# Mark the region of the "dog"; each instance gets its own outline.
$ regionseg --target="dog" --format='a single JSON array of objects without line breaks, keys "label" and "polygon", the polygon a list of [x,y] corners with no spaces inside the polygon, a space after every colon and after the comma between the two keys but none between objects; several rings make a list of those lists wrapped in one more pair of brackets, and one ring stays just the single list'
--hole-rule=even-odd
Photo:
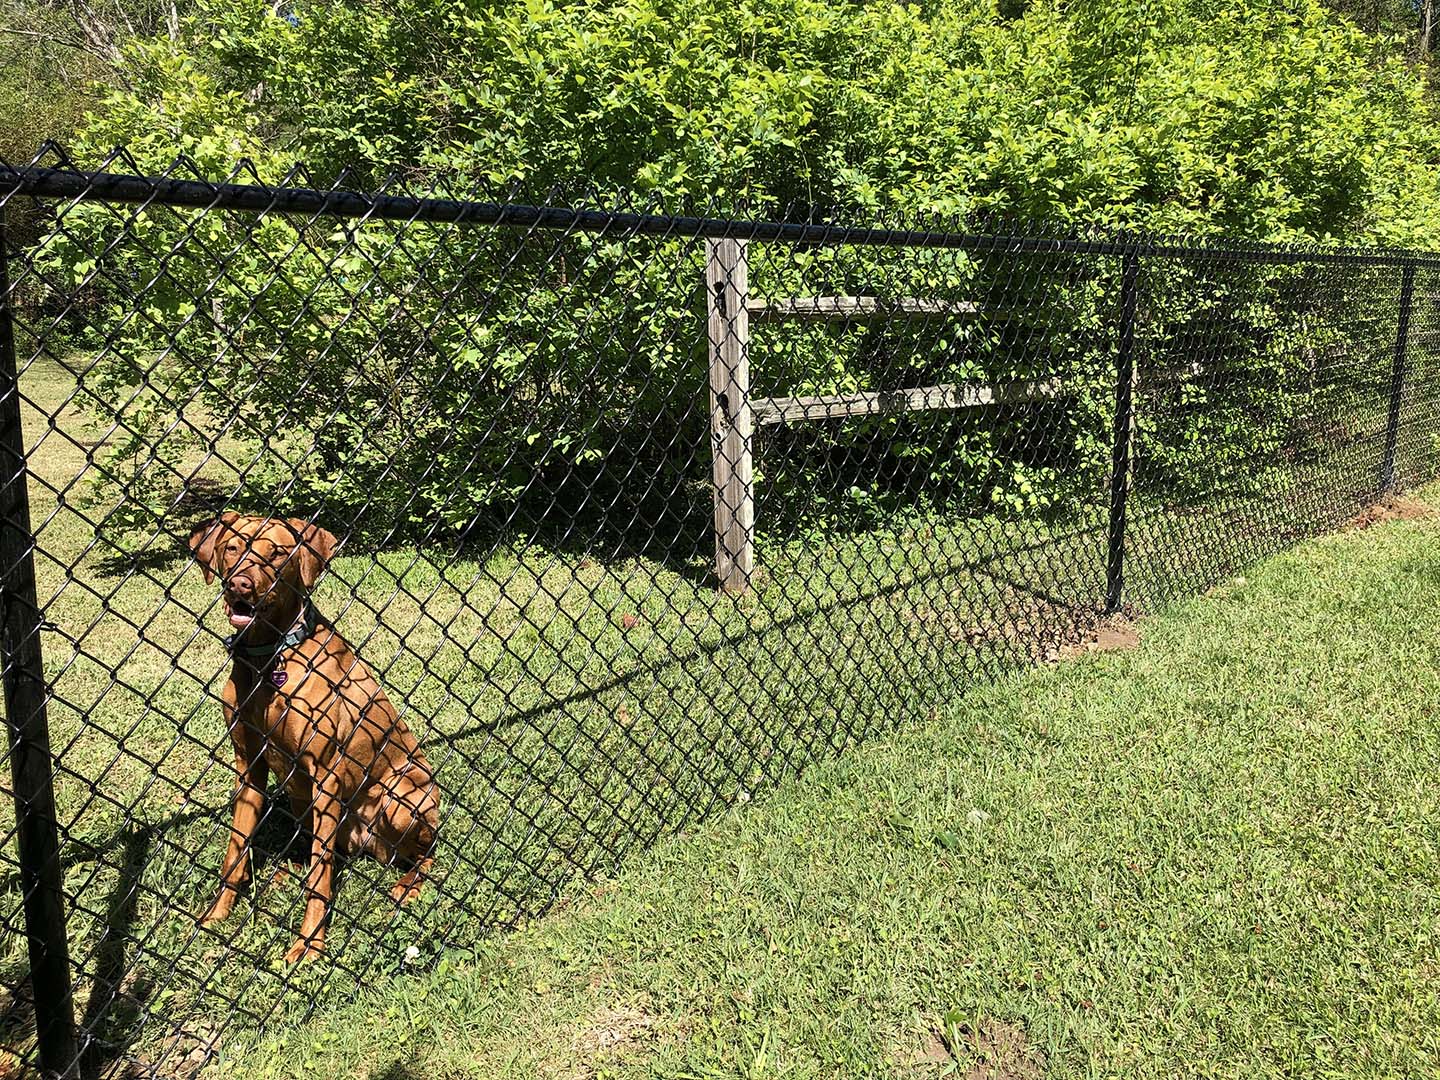
[{"label": "dog", "polygon": [[334,627],[317,612],[309,596],[338,543],[330,532],[302,520],[244,516],[231,512],[196,526],[188,541],[208,584],[220,578],[226,616],[235,633],[228,641],[233,664],[221,697],[224,717],[234,749],[237,778],[230,838],[221,867],[219,896],[199,921],[208,926],[228,917],[251,876],[250,849],[262,815],[269,771],[285,786],[296,818],[312,837],[303,925],[284,959],[293,963],[323,953],[337,856],[363,853],[406,870],[390,894],[397,905],[416,899],[432,865],[440,805],[433,773],[419,744],[387,698],[378,681]]}]

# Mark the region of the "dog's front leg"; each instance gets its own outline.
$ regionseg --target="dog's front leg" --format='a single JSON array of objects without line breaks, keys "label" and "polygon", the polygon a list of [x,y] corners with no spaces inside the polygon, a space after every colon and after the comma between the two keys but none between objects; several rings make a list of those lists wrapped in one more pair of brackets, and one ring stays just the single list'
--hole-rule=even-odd
[{"label": "dog's front leg", "polygon": [[215,923],[228,917],[240,892],[249,882],[251,874],[251,846],[263,812],[265,786],[268,778],[268,769],[259,736],[239,720],[237,713],[230,716],[232,737],[236,751],[235,766],[238,776],[230,838],[221,869],[221,885],[219,893],[211,908],[201,917],[201,924]]},{"label": "dog's front leg", "polygon": [[311,814],[313,835],[311,864],[306,881],[307,900],[304,918],[297,939],[285,955],[286,962],[294,962],[314,957],[324,950],[327,916],[333,892],[335,855],[342,803],[337,790],[339,780],[331,771],[315,776]]}]

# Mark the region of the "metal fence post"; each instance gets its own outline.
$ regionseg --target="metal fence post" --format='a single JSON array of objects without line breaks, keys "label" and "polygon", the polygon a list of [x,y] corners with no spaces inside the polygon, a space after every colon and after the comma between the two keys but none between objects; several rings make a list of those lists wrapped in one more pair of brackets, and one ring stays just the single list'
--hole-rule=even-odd
[{"label": "metal fence post", "polygon": [[1396,344],[1392,366],[1387,424],[1380,479],[1381,494],[1391,492],[1396,488],[1395,464],[1403,389],[1407,368],[1407,341],[1413,303],[1413,290],[1416,266],[1412,260],[1403,263]]},{"label": "metal fence post", "polygon": [[1124,557],[1127,503],[1131,485],[1131,460],[1134,425],[1134,392],[1135,386],[1134,335],[1138,304],[1140,260],[1138,253],[1127,250],[1122,256],[1120,329],[1116,360],[1115,407],[1112,437],[1112,467],[1108,535],[1105,609],[1108,614],[1119,609],[1122,603],[1124,587]]},{"label": "metal fence post", "polygon": [[72,1076],[78,1067],[57,825],[40,640],[41,615],[37,601],[27,483],[27,468],[22,427],[4,212],[0,206],[0,660],[16,815],[16,831],[40,1065],[47,1075]]}]

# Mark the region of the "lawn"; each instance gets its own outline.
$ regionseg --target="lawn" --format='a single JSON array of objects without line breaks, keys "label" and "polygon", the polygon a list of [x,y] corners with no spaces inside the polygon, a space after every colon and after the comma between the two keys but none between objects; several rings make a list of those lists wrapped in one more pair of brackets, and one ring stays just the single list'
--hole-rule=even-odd
[{"label": "lawn", "polygon": [[[258,886],[229,924],[202,931],[193,920],[212,896],[227,834],[232,771],[216,695],[227,668],[217,597],[174,536],[158,536],[134,565],[117,559],[103,514],[125,494],[92,483],[106,449],[75,403],[76,373],[44,360],[23,376],[40,598],[51,626],[44,638],[47,675],[55,687],[49,726],[61,767],[56,783],[81,1023],[99,1038],[94,1066],[171,1062],[224,1032],[295,1019],[346,987],[479,940],[547,908],[574,875],[611,870],[624,855],[946,698],[984,673],[1026,663],[1072,635],[1103,588],[1103,535],[1098,517],[1055,534],[1039,523],[981,520],[952,528],[871,533],[789,551],[753,596],[738,601],[715,592],[699,561],[608,558],[516,540],[484,555],[398,547],[342,554],[327,573],[317,600],[376,670],[425,746],[444,792],[435,887],[398,918],[385,896],[395,874],[364,860],[349,865],[334,914],[327,960],[295,973],[279,963],[302,908],[299,880],[257,875]],[[294,823],[276,807],[259,839],[259,861],[273,864],[294,836]],[[0,986],[13,983],[25,966],[24,939],[11,933],[0,946]],[[18,874],[0,878],[0,916],[18,926]],[[1027,597],[1011,582],[1035,579],[1041,557],[1052,600]],[[29,1038],[24,1014],[11,1010],[0,1026],[18,1044]],[[13,810],[0,804],[0,836],[10,837]],[[183,538],[199,509],[169,527]],[[1017,608],[1027,621],[1022,633],[1004,619]],[[206,475],[224,483],[224,464],[213,462]]]},{"label": "lawn", "polygon": [[425,974],[402,975],[253,1046],[228,1045],[216,1071],[250,1076],[505,1077],[965,1076],[970,1077],[1421,1077],[1440,1071],[1440,801],[1432,763],[1440,757],[1440,524],[1422,518],[1311,540],[1194,599],[1141,622],[1138,649],[1094,655],[983,685],[931,717],[817,766],[759,801],[632,859],[619,877],[566,890],[560,911]]},{"label": "lawn", "polygon": [[[1048,912],[1078,918],[1066,905],[1083,883],[1085,896],[1125,907],[1135,887],[1085,855],[1137,850],[1156,838],[1107,814],[1149,814],[1209,775],[1219,782],[1229,744],[1187,746],[1170,730],[1179,683],[1127,679],[1112,702],[1102,685],[1065,706],[1025,701],[1060,677],[1095,680],[1152,654],[1189,617],[1198,643],[1256,664],[1274,648],[1200,626],[1211,615],[1164,616],[1139,654],[1000,685],[988,681],[1047,658],[1090,629],[1105,580],[1104,491],[1086,514],[1062,522],[995,517],[900,525],[762,550],[763,586],[742,601],[716,594],[698,557],[658,561],[515,541],[482,553],[395,548],[348,551],[334,562],[318,602],[379,672],[437,767],[444,795],[436,879],[420,903],[397,915],[384,897],[395,874],[363,860],[347,867],[332,922],[327,958],[296,971],[278,962],[299,921],[300,882],[257,874],[257,887],[219,929],[198,929],[193,918],[213,897],[233,776],[215,694],[226,669],[215,593],[171,536],[158,538],[137,564],[120,562],[94,522],[119,489],[98,496],[89,481],[105,449],[72,403],[77,376],[43,361],[23,376],[77,1010],[97,1073],[122,1074],[131,1062],[185,1074],[214,1046],[226,1067],[334,1074],[391,1068],[375,1026],[422,1025],[434,1069],[492,1074],[486,1044],[518,1054],[517,1072],[618,1067],[629,1058],[663,1073],[821,1069],[846,1046],[847,1069],[964,1047],[959,1025],[981,1023],[979,1041],[1036,1046],[1055,1069],[1119,1052],[1082,1043],[1089,1027],[1059,1014],[994,1007],[958,992],[922,999],[866,1028],[855,1013],[894,1005],[947,946],[971,967],[933,969],[930,980],[977,974],[1003,955],[1016,1000],[1050,1000],[1069,961],[1028,938]],[[1149,610],[1227,576],[1298,536],[1334,526],[1373,493],[1379,429],[1308,464],[1199,506],[1132,505],[1129,592]],[[639,890],[630,916],[621,894],[497,937],[626,864]],[[753,816],[635,862],[656,841],[773,787]],[[914,734],[832,763],[839,753],[920,719],[935,720],[954,745],[921,745]],[[1401,439],[1403,475],[1432,474],[1436,449],[1427,441],[1429,411]],[[277,808],[261,834],[258,859],[277,865],[295,825]],[[704,863],[730,844],[789,838],[766,853],[737,854],[731,878]],[[24,942],[17,932],[0,941],[0,989],[24,970]],[[18,927],[18,875],[0,873],[0,924]],[[30,1036],[23,1009],[0,1009],[0,1037],[23,1047]],[[388,987],[372,1006],[384,1019],[349,1009],[357,986]],[[1096,939],[1083,967],[1095,980],[1108,944]],[[704,976],[716,949],[733,958],[732,973]],[[1199,792],[1179,804],[1217,812],[1225,804]],[[772,957],[753,985],[723,982]],[[1215,673],[1247,686],[1243,670],[1214,659]],[[1105,769],[1154,761],[1128,780]],[[1164,866],[1154,851],[1117,865]],[[0,837],[10,837],[12,809],[0,804]],[[987,954],[971,930],[995,927]]]}]

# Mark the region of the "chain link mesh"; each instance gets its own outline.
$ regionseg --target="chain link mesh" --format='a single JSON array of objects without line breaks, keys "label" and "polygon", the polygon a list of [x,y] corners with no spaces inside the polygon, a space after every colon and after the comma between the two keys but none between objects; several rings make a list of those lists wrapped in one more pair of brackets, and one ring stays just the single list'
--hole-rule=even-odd
[{"label": "chain link mesh", "polygon": [[[90,1075],[184,1074],[262,1027],[297,1023],[326,1001],[541,914],[621,858],[907,718],[927,716],[979,679],[1080,648],[1107,625],[1202,589],[1303,537],[1336,527],[1379,496],[1433,478],[1440,455],[1440,259],[1422,254],[1189,244],[1146,237],[1038,233],[996,223],[908,222],[849,228],[812,215],[764,221],[667,215],[616,196],[575,203],[391,187],[360,196],[295,173],[269,186],[243,168],[214,185],[186,162],[147,178],[122,155],[85,174],[55,158],[0,172],[11,327],[23,433],[7,485],[28,482],[30,520],[3,523],[24,541],[3,567],[9,584],[33,561],[78,1061]],[[341,639],[378,682],[348,714],[338,677],[299,651],[234,661],[254,673],[238,707],[273,693],[303,736],[250,727],[263,799],[254,824],[232,833],[244,788],[222,708],[236,624],[307,588],[304,559],[329,563],[312,592],[322,640]],[[15,809],[0,805],[0,1040],[19,1065],[39,1067]],[[399,775],[417,779],[434,836],[347,858],[343,836],[394,810]],[[321,883],[313,867],[334,855],[338,870],[320,959],[284,962]],[[202,926],[234,835],[254,871],[228,919]],[[249,594],[236,584],[259,560],[279,582]],[[237,512],[235,559],[209,523]],[[370,742],[342,732],[377,715],[386,733]],[[397,904],[396,882],[419,867],[418,898]],[[213,583],[193,555],[218,537]]]}]

